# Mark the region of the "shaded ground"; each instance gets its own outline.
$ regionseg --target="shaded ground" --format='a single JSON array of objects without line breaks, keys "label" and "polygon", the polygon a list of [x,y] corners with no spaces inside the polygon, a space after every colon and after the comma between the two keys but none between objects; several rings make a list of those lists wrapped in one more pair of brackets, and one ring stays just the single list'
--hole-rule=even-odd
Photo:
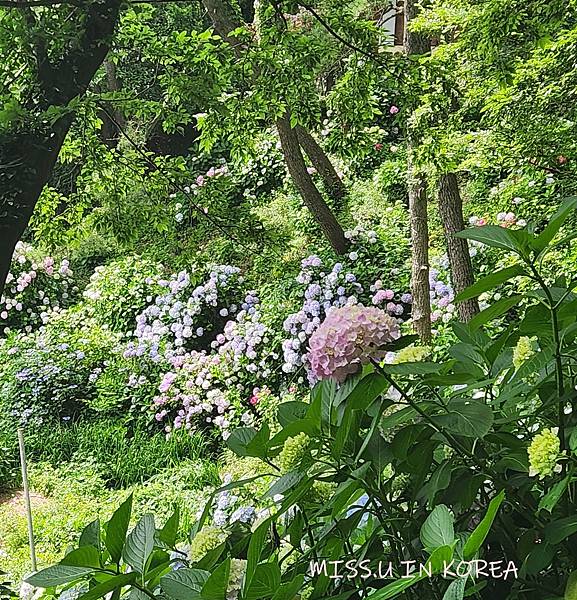
[{"label": "shaded ground", "polygon": [[[26,515],[24,493],[22,490],[13,490],[6,492],[0,492],[0,506],[6,506],[6,505],[14,511],[13,515],[24,516]],[[38,507],[46,504],[50,501],[40,494],[31,491],[30,497],[32,508]]]}]

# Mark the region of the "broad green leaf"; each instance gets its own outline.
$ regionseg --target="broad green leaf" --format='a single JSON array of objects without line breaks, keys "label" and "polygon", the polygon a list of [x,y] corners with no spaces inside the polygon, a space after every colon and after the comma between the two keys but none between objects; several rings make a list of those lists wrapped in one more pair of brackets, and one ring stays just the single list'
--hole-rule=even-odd
[{"label": "broad green leaf", "polygon": [[383,376],[376,371],[367,375],[361,379],[350,393],[344,400],[347,407],[356,410],[364,410],[382,393],[389,387],[389,384]]},{"label": "broad green leaf", "polygon": [[79,547],[86,546],[93,546],[100,551],[100,520],[96,519],[87,525],[83,530],[80,536],[79,543]]},{"label": "broad green leaf", "polygon": [[381,419],[380,426],[381,431],[387,431],[399,425],[410,421],[417,417],[418,415],[417,411],[411,407],[405,407],[390,414]]},{"label": "broad green leaf", "polygon": [[95,569],[90,567],[70,566],[62,565],[58,564],[42,570],[26,578],[25,581],[34,587],[45,588],[60,586],[80,579],[87,575],[95,572]]},{"label": "broad green leaf", "polygon": [[177,539],[180,520],[180,510],[177,505],[173,513],[162,528],[158,533],[158,539],[169,547],[173,547],[175,544]]},{"label": "broad green leaf", "polygon": [[156,531],[153,514],[145,514],[138,522],[134,528],[127,537],[123,552],[123,557],[124,561],[140,573],[145,573],[148,559],[154,547],[155,535]]},{"label": "broad green leaf", "polygon": [[201,593],[202,589],[211,574],[203,570],[186,568],[182,568],[171,572],[163,576],[160,581],[162,589],[169,597],[175,600],[202,600]]},{"label": "broad green leaf", "polygon": [[113,562],[117,564],[120,560],[124,546],[132,512],[132,504],[133,496],[131,494],[114,513],[106,525],[106,533],[105,544]]},{"label": "broad green leaf", "polygon": [[281,426],[284,427],[290,423],[304,418],[305,417],[310,406],[308,403],[297,401],[282,402],[278,408],[278,420]]},{"label": "broad green leaf", "polygon": [[567,490],[571,479],[569,475],[562,480],[556,483],[540,501],[538,509],[541,510],[547,510],[550,514]]},{"label": "broad green leaf", "polygon": [[78,600],[97,600],[105,596],[115,590],[120,590],[124,587],[131,584],[136,580],[137,574],[133,572],[132,573],[122,574],[110,577],[110,579],[97,584],[84,594],[78,597]]},{"label": "broad green leaf", "polygon": [[515,265],[497,271],[484,277],[458,294],[455,299],[456,302],[462,302],[469,299],[474,298],[485,292],[494,288],[515,277],[523,274],[525,269],[520,265]]},{"label": "broad green leaf", "polygon": [[226,596],[230,573],[231,562],[228,558],[218,566],[210,575],[202,588],[201,595],[203,600],[226,600]]},{"label": "broad green leaf", "polygon": [[441,572],[450,565],[453,558],[454,551],[453,548],[453,544],[449,545],[438,546],[432,553],[427,561],[426,566],[427,572],[432,572],[433,574],[437,574]]},{"label": "broad green leaf", "polygon": [[494,416],[491,407],[477,400],[457,399],[448,404],[448,414],[442,414],[431,417],[435,424],[445,428],[452,433],[472,438],[482,438],[490,431],[494,420]]},{"label": "broad green leaf", "polygon": [[519,295],[514,295],[512,296],[503,298],[494,303],[484,310],[479,313],[469,321],[469,325],[472,330],[478,329],[485,324],[501,316],[513,307],[518,305],[523,296]]},{"label": "broad green leaf", "polygon": [[514,231],[497,225],[485,225],[480,227],[469,228],[455,233],[455,237],[476,240],[488,246],[502,249],[514,252],[518,254],[523,254],[528,240],[528,234],[521,230]]},{"label": "broad green leaf", "polygon": [[407,589],[411,587],[426,577],[426,573],[418,574],[410,578],[399,579],[389,584],[367,597],[373,600],[388,600],[398,596]]},{"label": "broad green leaf", "polygon": [[540,253],[548,246],[560,229],[567,218],[577,207],[577,197],[568,197],[562,204],[556,213],[552,216],[547,225],[544,229],[533,242],[533,247]]},{"label": "broad green leaf", "polygon": [[416,498],[426,498],[430,505],[432,503],[436,495],[439,491],[444,490],[448,487],[451,480],[452,465],[451,461],[445,461],[434,471],[429,480],[419,491]]},{"label": "broad green leaf", "polygon": [[61,565],[100,568],[100,554],[94,546],[82,546],[68,553],[60,562]]},{"label": "broad green leaf", "polygon": [[454,525],[454,517],[446,506],[441,504],[436,507],[422,525],[420,533],[420,538],[422,543],[425,548],[431,551],[441,546],[449,546],[453,544],[455,540]]},{"label": "broad green leaf", "polygon": [[549,544],[555,545],[577,532],[577,516],[570,516],[552,522],[546,525],[544,531],[544,537]]},{"label": "broad green leaf", "polygon": [[496,497],[492,499],[485,515],[481,521],[473,531],[467,540],[463,549],[463,555],[465,560],[471,560],[479,550],[484,542],[488,534],[499,509],[505,498],[505,494],[503,489]]},{"label": "broad green leaf", "polygon": [[278,590],[281,579],[280,569],[277,563],[266,563],[258,565],[250,581],[250,585],[243,596],[244,600],[262,600],[265,598],[269,598]]},{"label": "broad green leaf", "polygon": [[443,600],[463,600],[466,584],[466,578],[458,578],[451,583],[447,589],[443,597]]},{"label": "broad green leaf", "polygon": [[305,477],[305,473],[298,471],[290,471],[276,480],[266,493],[265,496],[271,498],[278,494],[284,494],[288,490],[296,486]]}]

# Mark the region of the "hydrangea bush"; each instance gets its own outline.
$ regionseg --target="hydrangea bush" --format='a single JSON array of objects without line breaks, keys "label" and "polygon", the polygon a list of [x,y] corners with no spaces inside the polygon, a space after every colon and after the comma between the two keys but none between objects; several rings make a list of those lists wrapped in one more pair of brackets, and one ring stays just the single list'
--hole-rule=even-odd
[{"label": "hydrangea bush", "polygon": [[49,256],[43,255],[27,243],[19,242],[15,250],[10,271],[7,277],[4,294],[0,299],[0,332],[7,336],[11,331],[30,332],[49,320],[51,313],[59,311],[73,302],[78,290],[74,283],[73,275],[68,259],[58,261]]}]

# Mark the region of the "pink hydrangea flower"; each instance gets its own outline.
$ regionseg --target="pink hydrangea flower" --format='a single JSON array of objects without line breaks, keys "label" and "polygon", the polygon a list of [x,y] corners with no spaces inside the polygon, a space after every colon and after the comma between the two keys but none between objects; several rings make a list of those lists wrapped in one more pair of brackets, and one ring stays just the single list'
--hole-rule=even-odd
[{"label": "pink hydrangea flower", "polygon": [[400,337],[398,322],[384,311],[375,307],[366,307],[358,304],[329,310],[325,320],[310,338],[308,359],[312,373],[318,380],[331,378],[343,383],[347,376],[357,372],[362,364],[367,364],[371,359],[382,360],[385,356],[384,345]]}]

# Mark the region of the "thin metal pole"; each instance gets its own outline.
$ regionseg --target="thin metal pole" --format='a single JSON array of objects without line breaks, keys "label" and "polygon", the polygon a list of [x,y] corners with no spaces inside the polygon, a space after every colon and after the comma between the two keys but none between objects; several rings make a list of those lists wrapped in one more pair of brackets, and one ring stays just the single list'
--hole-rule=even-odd
[{"label": "thin metal pole", "polygon": [[21,467],[25,504],[27,519],[31,563],[33,572],[37,572],[37,566],[33,528],[32,512],[30,498],[30,494],[28,480],[26,458],[24,439],[24,433],[22,428],[18,428],[18,439],[19,443]]}]

